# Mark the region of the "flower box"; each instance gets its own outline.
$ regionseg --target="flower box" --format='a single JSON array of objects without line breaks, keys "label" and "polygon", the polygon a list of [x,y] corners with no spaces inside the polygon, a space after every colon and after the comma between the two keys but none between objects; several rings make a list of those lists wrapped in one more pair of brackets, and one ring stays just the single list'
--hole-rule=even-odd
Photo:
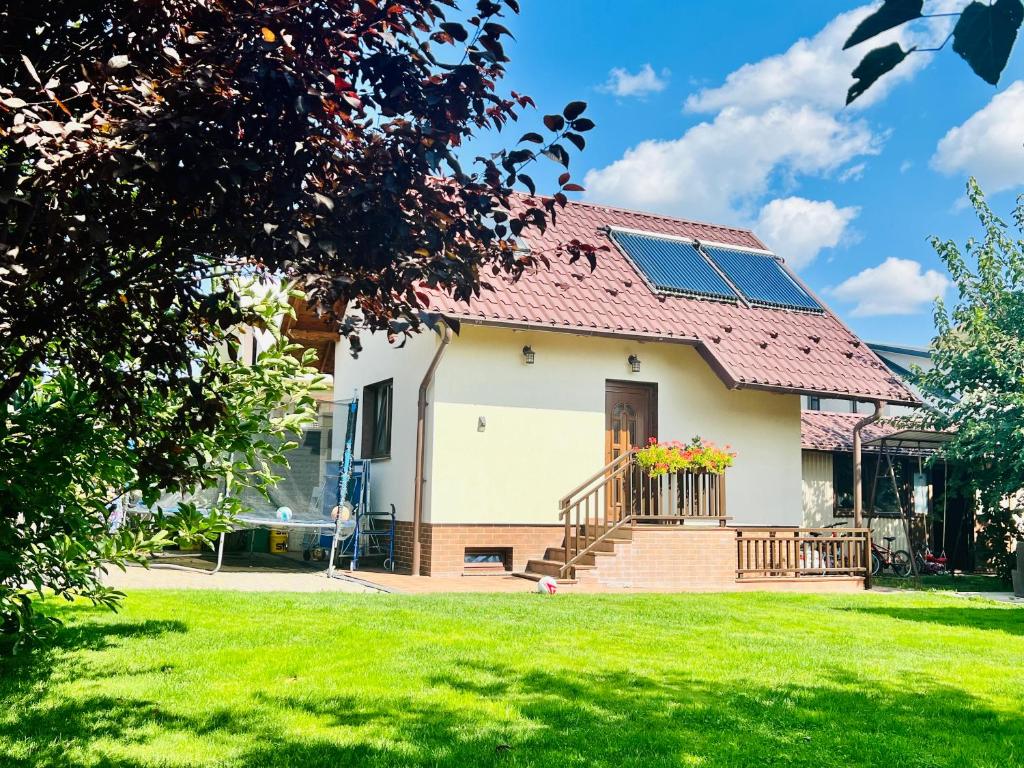
[{"label": "flower box", "polygon": [[635,462],[648,475],[653,478],[664,475],[685,472],[720,475],[733,465],[736,453],[731,451],[729,444],[722,449],[698,436],[685,444],[679,441],[658,442],[655,438],[650,438],[646,446],[635,451]]}]

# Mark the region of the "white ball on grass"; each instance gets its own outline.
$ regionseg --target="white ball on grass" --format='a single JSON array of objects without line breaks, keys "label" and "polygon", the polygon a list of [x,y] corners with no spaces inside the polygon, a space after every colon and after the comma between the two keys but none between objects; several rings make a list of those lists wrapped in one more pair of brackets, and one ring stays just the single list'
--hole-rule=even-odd
[{"label": "white ball on grass", "polygon": [[538,580],[536,587],[536,592],[543,594],[552,595],[556,594],[558,588],[556,580],[549,576],[545,576]]}]

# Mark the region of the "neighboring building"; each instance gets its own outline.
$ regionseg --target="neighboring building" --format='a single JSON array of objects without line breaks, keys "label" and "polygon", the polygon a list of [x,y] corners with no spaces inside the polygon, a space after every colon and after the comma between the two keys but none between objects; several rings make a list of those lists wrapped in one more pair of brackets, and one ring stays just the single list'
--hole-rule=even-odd
[{"label": "neighboring building", "polygon": [[[395,505],[398,511],[398,565],[409,569],[413,560],[416,477],[421,474],[421,574],[463,573],[488,563],[518,571],[561,573],[556,561],[567,541],[558,503],[567,493],[631,447],[653,438],[687,440],[696,434],[739,452],[735,466],[727,473],[729,528],[696,530],[657,541],[676,547],[669,559],[713,550],[731,553],[708,586],[724,588],[737,582],[736,542],[738,526],[799,527],[802,521],[801,398],[879,400],[912,407],[917,397],[749,231],[572,202],[545,235],[531,234],[524,242],[533,252],[548,252],[570,238],[608,244],[595,271],[553,256],[551,268],[531,271],[515,283],[499,278],[468,305],[437,294],[432,309],[461,327],[451,340],[427,331],[396,349],[380,334],[365,339],[357,360],[339,345],[334,366],[336,399],[360,395],[360,457],[373,459],[372,490],[375,506]],[[621,583],[641,583],[638,570],[616,574]],[[422,464],[417,461],[417,423],[423,419]],[[598,558],[597,574],[615,571],[610,558]],[[583,524],[569,532],[569,540],[589,540]],[[633,548],[652,529],[633,526]],[[422,411],[417,407],[420,386],[427,392]]]},{"label": "neighboring building", "polygon": [[[929,461],[949,435],[914,430],[885,421],[865,426],[863,456],[865,523],[872,531],[873,539],[880,543],[892,536],[895,548],[909,550],[906,531],[908,520],[915,551],[926,547],[936,554],[946,553],[951,566],[962,570],[973,570],[975,525],[973,493],[964,490],[965,480],[956,466],[949,466],[942,460]],[[849,525],[852,517],[853,477],[852,428],[864,414],[804,411],[802,417],[804,526],[811,527]]]},{"label": "neighboring building", "polygon": [[[890,370],[895,375],[921,400],[929,399],[913,384],[913,372],[916,367],[923,371],[930,370],[933,366],[930,353],[926,348],[880,343],[867,342],[868,346]],[[803,410],[843,413],[856,413],[869,414],[874,411],[873,403],[812,396],[803,396],[802,401]],[[915,408],[903,405],[888,404],[883,411],[885,418],[909,415]]]},{"label": "neighboring building", "polygon": [[[972,494],[960,492],[955,468],[948,469],[943,461],[928,462],[944,440],[943,435],[912,433],[897,418],[913,414],[916,408],[889,404],[883,410],[883,421],[864,427],[864,469],[865,521],[877,543],[892,538],[895,548],[909,550],[907,527],[902,515],[908,515],[915,550],[927,547],[936,554],[945,552],[957,569],[973,569],[974,526]],[[805,396],[802,420],[804,525],[810,527],[849,525],[853,511],[853,425],[875,410],[873,404]],[[925,403],[930,398],[913,385],[913,369],[930,370],[933,365],[928,349],[870,342],[867,346]]]}]

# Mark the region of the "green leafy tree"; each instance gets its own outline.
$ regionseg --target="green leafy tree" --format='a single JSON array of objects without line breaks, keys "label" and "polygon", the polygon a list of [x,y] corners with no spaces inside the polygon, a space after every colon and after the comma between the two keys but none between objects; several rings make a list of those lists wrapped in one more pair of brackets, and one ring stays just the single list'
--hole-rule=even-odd
[{"label": "green leafy tree", "polygon": [[[194,378],[179,382],[182,394],[199,385],[198,371],[224,408],[208,428],[192,429],[183,441],[180,423],[198,416],[187,409],[188,397],[167,393],[153,381],[162,374],[148,369],[141,357],[117,361],[123,374],[136,376],[145,435],[129,438],[87,380],[67,365],[24,381],[7,408],[0,444],[0,511],[0,652],[45,630],[47,620],[36,613],[34,598],[52,593],[67,598],[82,597],[113,608],[124,595],[103,585],[98,572],[103,568],[146,562],[148,555],[172,543],[205,543],[230,527],[231,518],[241,510],[240,493],[247,488],[265,492],[294,442],[289,441],[315,413],[311,392],[321,379],[296,356],[297,349],[279,332],[281,312],[290,311],[285,293],[258,284],[233,282],[241,303],[265,328],[271,341],[253,365],[238,360],[238,337],[233,328],[221,330],[215,345],[194,355]],[[177,515],[164,515],[160,507],[150,520],[129,516],[120,522],[115,502],[128,495],[152,505],[168,490],[186,496],[205,488],[220,488],[219,496],[200,512],[194,503],[184,503]],[[166,468],[159,463],[165,454],[174,456],[176,484],[166,485]]]},{"label": "green leafy tree", "polygon": [[[581,190],[564,170],[551,197],[537,197],[529,166],[539,160],[567,168],[572,148],[582,149],[594,124],[584,114],[586,104],[574,101],[500,152],[473,159],[455,157],[461,147],[482,131],[508,129],[534,102],[528,95],[500,90],[506,63],[504,14],[519,12],[516,0],[457,2],[453,0],[218,0],[214,2],[134,0],[10,0],[0,13],[0,407],[39,366],[71,363],[97,381],[97,391],[134,418],[132,382],[109,373],[106,354],[148,354],[152,365],[178,370],[194,345],[209,343],[209,317],[231,324],[241,319],[229,295],[201,291],[203,277],[233,269],[241,262],[296,279],[310,301],[358,346],[359,328],[406,334],[433,320],[423,284],[467,300],[498,275],[514,277],[550,256],[516,248],[521,232],[547,227],[569,192]],[[594,247],[571,241],[564,245],[571,257],[594,258]],[[215,409],[203,388],[190,406]]]},{"label": "green leafy tree", "polygon": [[[0,427],[0,574],[5,626],[21,626],[32,617],[22,583],[34,581],[63,593],[102,594],[88,579],[89,564],[119,554],[96,552],[116,539],[101,537],[104,502],[119,488],[190,488],[227,468],[217,465],[218,451],[272,450],[266,446],[245,447],[263,428],[269,404],[242,405],[250,372],[216,358],[232,326],[266,321],[232,289],[228,278],[240,272],[286,276],[357,350],[361,330],[408,335],[435,321],[424,286],[467,301],[487,288],[487,280],[513,278],[559,254],[595,263],[597,247],[571,239],[551,254],[517,248],[521,233],[548,228],[577,186],[569,175],[570,152],[582,150],[593,123],[579,100],[542,117],[535,129],[510,136],[507,148],[478,158],[455,156],[481,131],[507,131],[535,104],[530,96],[501,88],[507,62],[505,15],[519,13],[517,0],[166,0],[11,0],[0,5]],[[538,195],[531,168],[538,162],[554,162],[561,174],[547,196]],[[146,533],[126,551],[161,545]],[[274,379],[261,390],[279,395],[284,383]]]},{"label": "green leafy tree", "polygon": [[913,47],[906,51],[896,42],[869,51],[851,74],[857,80],[848,90],[846,104],[850,103],[859,97],[881,77],[899,65],[910,55],[941,50],[951,39],[954,52],[964,59],[976,74],[991,85],[996,85],[1008,61],[1024,17],[1024,2],[1020,0],[996,0],[989,2],[974,0],[955,13],[924,14],[924,0],[885,0],[880,7],[861,22],[844,44],[844,50],[860,44],[886,31],[919,19],[940,16],[957,16],[957,22],[947,39],[938,48],[922,49]]},{"label": "green leafy tree", "polygon": [[[988,563],[1008,580],[1011,564],[1010,543],[1024,536],[1020,514],[1024,500],[1024,240],[1014,238],[1010,227],[992,212],[975,180],[970,180],[967,193],[985,232],[981,240],[970,239],[962,250],[953,242],[933,238],[932,243],[953,278],[958,298],[949,310],[940,300],[935,311],[937,334],[932,344],[933,369],[918,374],[922,387],[935,395],[936,408],[925,417],[930,427],[952,431],[953,437],[944,450],[946,459],[970,468],[970,482],[979,499],[978,519],[982,526],[978,541]],[[1016,231],[1024,233],[1024,197],[1020,199],[1014,213]]]}]

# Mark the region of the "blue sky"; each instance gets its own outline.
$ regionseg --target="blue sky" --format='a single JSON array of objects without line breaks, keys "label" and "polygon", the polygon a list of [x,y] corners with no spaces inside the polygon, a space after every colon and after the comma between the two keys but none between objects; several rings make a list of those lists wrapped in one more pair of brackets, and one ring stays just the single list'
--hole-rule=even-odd
[{"label": "blue sky", "polygon": [[[504,87],[531,94],[539,106],[506,134],[482,136],[470,149],[486,152],[538,126],[541,112],[558,111],[568,100],[585,99],[597,128],[589,133],[586,153],[573,156],[573,178],[588,187],[583,199],[752,229],[784,258],[855,331],[868,340],[925,345],[932,336],[932,296],[943,291],[950,298],[945,272],[927,240],[931,234],[961,242],[979,230],[972,212],[964,207],[964,184],[970,174],[978,176],[994,207],[1007,218],[1024,185],[1024,45],[1019,42],[997,89],[983,83],[952,50],[911,55],[897,71],[878,82],[853,109],[843,107],[850,72],[874,40],[844,54],[841,43],[870,6],[854,2],[719,0],[605,2],[601,0],[524,0],[522,15],[507,24],[517,38],[506,47],[511,58]],[[922,44],[945,36],[950,20],[917,21],[883,39]],[[534,175],[550,190],[559,169],[547,162]],[[958,10],[967,0],[932,0],[925,10]]]}]

